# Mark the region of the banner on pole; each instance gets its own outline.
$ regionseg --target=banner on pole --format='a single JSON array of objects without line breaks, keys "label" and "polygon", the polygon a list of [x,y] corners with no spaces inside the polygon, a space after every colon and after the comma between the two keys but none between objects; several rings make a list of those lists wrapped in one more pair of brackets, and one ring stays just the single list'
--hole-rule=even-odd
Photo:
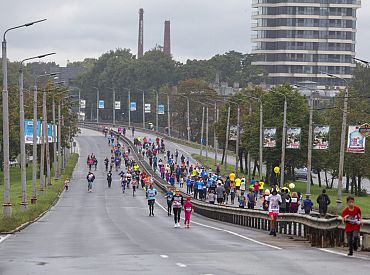
[{"label": "banner on pole", "polygon": [[276,146],[276,135],[277,129],[275,128],[264,128],[263,135],[263,147],[266,148],[275,148]]},{"label": "banner on pole", "polygon": [[289,149],[300,149],[301,141],[301,128],[288,128],[287,131],[286,148]]},{"label": "banner on pole", "polygon": [[99,109],[104,109],[104,100],[99,100]]},{"label": "banner on pole", "polygon": [[54,125],[51,124],[53,123],[48,123],[47,125],[48,141],[49,143],[53,143],[54,142],[53,135],[53,129]]},{"label": "banner on pole", "polygon": [[[25,144],[33,144],[33,120],[25,120],[24,123],[25,142]],[[37,135],[36,140],[37,138],[37,144],[40,144],[41,128],[41,122],[39,119],[37,122]]]},{"label": "banner on pole", "polygon": [[316,150],[325,150],[329,149],[329,138],[330,126],[324,125],[315,125],[313,128],[313,149]]},{"label": "banner on pole", "polygon": [[80,102],[80,107],[81,109],[85,109],[86,107],[86,100],[81,99]]},{"label": "banner on pole", "polygon": [[352,153],[365,153],[365,143],[366,139],[360,132],[360,126],[349,126],[348,129],[348,137],[347,148],[347,152]]},{"label": "banner on pole", "polygon": [[165,111],[164,105],[158,105],[158,115],[162,115],[166,112]]},{"label": "banner on pole", "polygon": [[144,107],[145,113],[150,113],[151,111],[151,104],[145,104]]},{"label": "banner on pole", "polygon": [[115,101],[115,110],[117,110],[121,109],[121,102],[119,101]]},{"label": "banner on pole", "polygon": [[230,125],[229,140],[232,141],[236,141],[237,139],[237,133],[238,129],[237,125]]},{"label": "banner on pole", "polygon": [[137,109],[136,102],[130,102],[130,111],[136,111]]}]

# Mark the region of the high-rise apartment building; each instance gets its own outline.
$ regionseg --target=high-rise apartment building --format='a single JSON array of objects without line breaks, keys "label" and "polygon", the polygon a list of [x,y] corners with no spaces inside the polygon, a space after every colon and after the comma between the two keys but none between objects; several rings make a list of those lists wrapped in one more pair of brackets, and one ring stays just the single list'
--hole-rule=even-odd
[{"label": "high-rise apartment building", "polygon": [[314,82],[322,86],[344,86],[344,81],[329,77],[321,72],[326,72],[350,80],[354,65],[356,34],[356,10],[361,7],[361,0],[252,0],[252,31],[253,53],[257,54],[259,58],[254,64],[260,66],[268,72],[269,78],[269,84],[275,85],[285,83],[295,84],[305,82]]}]

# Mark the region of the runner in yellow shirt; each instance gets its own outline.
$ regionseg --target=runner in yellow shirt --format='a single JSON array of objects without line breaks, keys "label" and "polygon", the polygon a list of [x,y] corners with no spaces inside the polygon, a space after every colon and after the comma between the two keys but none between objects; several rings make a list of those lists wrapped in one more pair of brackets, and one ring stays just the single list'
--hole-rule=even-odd
[{"label": "runner in yellow shirt", "polygon": [[234,174],[236,173],[232,172],[229,174],[229,178],[231,182],[234,182],[235,180],[236,175]]}]

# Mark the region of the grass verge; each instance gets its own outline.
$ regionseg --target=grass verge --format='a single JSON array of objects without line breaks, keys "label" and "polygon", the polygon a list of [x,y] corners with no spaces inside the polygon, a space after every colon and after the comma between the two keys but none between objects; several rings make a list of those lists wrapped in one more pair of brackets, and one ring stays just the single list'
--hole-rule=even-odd
[{"label": "grass verge", "polygon": [[[52,185],[46,187],[44,192],[38,195],[36,204],[31,204],[32,188],[32,165],[27,168],[27,179],[31,179],[31,180],[27,180],[27,197],[28,207],[25,211],[21,209],[21,190],[20,169],[15,167],[10,169],[11,179],[11,191],[12,213],[12,218],[7,218],[3,216],[3,212],[0,213],[0,232],[9,232],[15,229],[25,223],[32,221],[52,206],[64,188],[64,180],[68,177],[70,178],[77,163],[78,159],[78,154],[72,154],[66,166],[63,174],[58,181],[52,180]],[[0,173],[1,184],[0,187],[0,194],[3,194],[4,188],[3,181],[2,179],[4,174]],[[3,205],[3,196],[0,197],[0,205]],[[37,190],[40,184],[37,180]]]}]

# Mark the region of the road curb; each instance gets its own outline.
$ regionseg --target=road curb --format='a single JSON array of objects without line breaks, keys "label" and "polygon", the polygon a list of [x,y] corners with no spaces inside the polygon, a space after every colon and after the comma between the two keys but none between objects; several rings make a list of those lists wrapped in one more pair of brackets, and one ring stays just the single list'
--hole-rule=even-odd
[{"label": "road curb", "polygon": [[52,207],[54,207],[59,200],[61,196],[61,195],[64,191],[64,188],[63,191],[59,193],[57,197],[50,207],[50,208],[46,210],[43,212],[33,220],[27,222],[8,232],[0,232],[0,234],[4,234],[5,235],[10,234],[14,234],[21,231],[22,230],[26,228],[30,225],[36,222],[40,219],[48,212],[49,212]]}]

